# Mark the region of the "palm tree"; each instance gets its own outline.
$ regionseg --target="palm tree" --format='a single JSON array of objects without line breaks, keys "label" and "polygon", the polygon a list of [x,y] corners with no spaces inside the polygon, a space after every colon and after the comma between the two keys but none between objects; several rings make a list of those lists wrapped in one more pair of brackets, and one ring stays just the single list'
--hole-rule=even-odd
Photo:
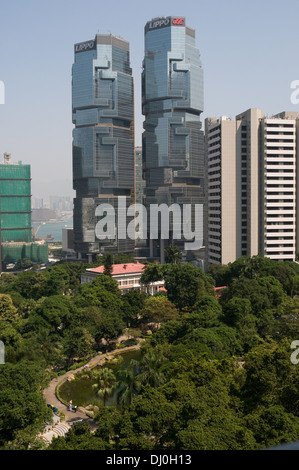
[{"label": "palm tree", "polygon": [[104,406],[106,405],[106,401],[109,396],[111,396],[117,385],[117,382],[116,377],[111,369],[107,368],[101,368],[99,371],[94,374],[95,379],[96,377],[96,382],[92,387],[97,391],[97,395],[104,400],[103,401]]},{"label": "palm tree", "polygon": [[138,384],[145,384],[147,383],[153,387],[157,387],[161,385],[165,382],[165,378],[163,373],[159,370],[162,364],[164,363],[165,359],[161,353],[153,351],[147,351],[144,355],[138,364],[140,368],[140,373],[137,378]]},{"label": "palm tree", "polygon": [[117,393],[117,401],[121,406],[126,405],[130,405],[135,397],[136,397],[138,392],[138,388],[136,378],[136,374],[134,370],[133,364],[131,363],[130,367],[124,370],[119,371],[118,375],[119,383],[119,389]]},{"label": "palm tree", "polygon": [[170,246],[164,250],[166,255],[166,263],[175,264],[179,264],[182,256],[180,250],[177,246],[172,245],[168,245]]}]

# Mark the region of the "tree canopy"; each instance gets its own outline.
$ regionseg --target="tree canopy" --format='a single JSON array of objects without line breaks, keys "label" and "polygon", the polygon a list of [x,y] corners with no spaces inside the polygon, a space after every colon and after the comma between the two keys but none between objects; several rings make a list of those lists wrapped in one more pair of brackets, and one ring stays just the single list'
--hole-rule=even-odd
[{"label": "tree canopy", "polygon": [[[42,390],[56,371],[73,367],[107,348],[114,348],[121,337],[129,335],[128,325],[134,331],[133,338],[143,336],[140,357],[121,373],[102,371],[97,378],[97,388],[104,399],[93,417],[98,427],[93,433],[87,423],[76,423],[65,438],[54,439],[48,450],[193,450],[246,450],[261,449],[297,439],[299,431],[299,366],[291,362],[292,342],[299,339],[298,315],[299,310],[298,287],[299,265],[295,263],[279,263],[259,256],[242,258],[225,266],[210,266],[207,272],[189,263],[178,263],[174,250],[170,250],[166,264],[148,263],[142,275],[142,285],[164,279],[165,291],[163,295],[151,296],[133,290],[123,295],[111,275],[100,274],[93,282],[81,284],[80,277],[88,265],[81,263],[59,263],[41,272],[4,273],[0,278],[0,339],[5,345],[5,364],[0,365],[0,449],[32,449],[41,447],[36,436],[52,416],[43,398]],[[109,394],[115,386],[118,392],[118,406],[106,406]],[[215,286],[225,287],[216,297]],[[150,335],[147,330],[151,323],[155,325]],[[100,258],[103,265],[106,257]]]}]

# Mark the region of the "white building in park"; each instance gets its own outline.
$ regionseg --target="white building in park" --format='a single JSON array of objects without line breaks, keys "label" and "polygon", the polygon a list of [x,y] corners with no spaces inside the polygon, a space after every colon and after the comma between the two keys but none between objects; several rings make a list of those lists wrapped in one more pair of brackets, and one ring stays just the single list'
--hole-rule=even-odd
[{"label": "white building in park", "polygon": [[[151,283],[146,286],[141,284],[140,281],[141,276],[146,265],[138,262],[133,263],[115,264],[111,267],[113,267],[111,277],[117,281],[119,289],[121,290],[122,294],[124,294],[133,289],[137,289],[141,292],[144,292],[153,295],[162,290],[164,290],[164,280],[159,281]],[[104,274],[104,266],[98,266],[100,267],[86,269],[85,271],[81,276],[81,284],[91,282],[95,280],[99,274]]]}]

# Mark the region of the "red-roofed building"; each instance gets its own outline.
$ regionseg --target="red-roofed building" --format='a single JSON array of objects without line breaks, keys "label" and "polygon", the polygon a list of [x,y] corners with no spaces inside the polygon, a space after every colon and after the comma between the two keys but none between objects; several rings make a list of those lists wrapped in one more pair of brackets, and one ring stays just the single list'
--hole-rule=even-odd
[{"label": "red-roofed building", "polygon": [[226,286],[223,286],[219,287],[214,287],[214,289],[216,293],[216,297],[218,300],[221,296],[222,291],[228,287]]},{"label": "red-roofed building", "polygon": [[[158,292],[164,285],[164,280],[151,283],[147,286],[140,285],[140,278],[142,274],[145,265],[138,262],[134,263],[114,264],[113,267],[111,276],[118,282],[118,285],[122,292],[122,293],[126,293],[132,289],[137,289],[141,292],[146,292],[152,295]],[[85,272],[81,276],[81,284],[91,282],[96,279],[97,276],[104,273],[104,266],[98,266],[100,267],[86,269]]]}]

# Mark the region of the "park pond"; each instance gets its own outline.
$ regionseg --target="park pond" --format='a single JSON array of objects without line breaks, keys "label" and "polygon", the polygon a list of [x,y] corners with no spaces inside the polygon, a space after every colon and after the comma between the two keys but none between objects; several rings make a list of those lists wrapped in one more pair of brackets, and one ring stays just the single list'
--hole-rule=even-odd
[{"label": "park pond", "polygon": [[[103,403],[103,400],[97,395],[97,391],[93,387],[97,380],[93,376],[93,372],[97,370],[100,367],[110,368],[116,376],[120,370],[121,371],[126,369],[130,366],[131,360],[139,360],[141,356],[140,350],[135,350],[114,356],[112,360],[108,361],[101,366],[97,366],[89,371],[89,375],[81,374],[74,374],[76,379],[69,381],[67,380],[60,385],[59,390],[60,398],[66,403],[72,400],[73,405],[85,407],[90,404]],[[106,400],[105,406],[117,406],[117,395],[120,388],[120,384]]]}]

